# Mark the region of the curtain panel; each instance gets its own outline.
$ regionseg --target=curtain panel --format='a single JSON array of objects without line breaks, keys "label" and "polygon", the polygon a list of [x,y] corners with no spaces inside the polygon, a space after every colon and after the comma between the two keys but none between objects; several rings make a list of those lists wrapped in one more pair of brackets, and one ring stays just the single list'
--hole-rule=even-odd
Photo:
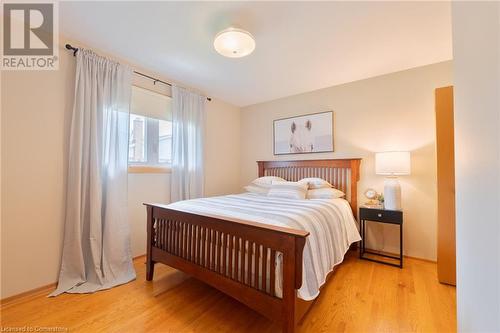
[{"label": "curtain panel", "polygon": [[80,49],[77,54],[75,92],[71,128],[63,251],[58,287],[50,296],[55,296],[64,292],[73,293],[87,293],[110,288],[133,280],[136,276],[133,266],[130,243],[130,230],[127,218],[127,183],[129,114],[132,79],[132,70],[128,67],[97,55],[89,50]]},{"label": "curtain panel", "polygon": [[202,197],[204,189],[204,159],[205,107],[206,97],[177,86],[172,86],[172,100],[173,104],[172,115],[173,124],[172,141],[173,142],[172,153],[171,194],[171,202]]}]

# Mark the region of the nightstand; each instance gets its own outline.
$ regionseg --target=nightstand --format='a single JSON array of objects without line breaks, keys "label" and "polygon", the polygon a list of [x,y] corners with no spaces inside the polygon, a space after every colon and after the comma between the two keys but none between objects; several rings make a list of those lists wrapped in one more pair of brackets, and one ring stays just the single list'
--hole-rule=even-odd
[{"label": "nightstand", "polygon": [[[370,208],[361,207],[359,210],[360,225],[361,239],[362,237],[360,248],[360,259],[368,260],[402,268],[403,266],[403,212],[401,211]],[[366,235],[366,225],[368,221],[380,223],[399,225],[400,233],[400,251],[398,256],[374,252],[366,249],[365,239]],[[389,262],[375,259],[370,257],[366,257],[365,254],[399,260],[399,264]]]}]

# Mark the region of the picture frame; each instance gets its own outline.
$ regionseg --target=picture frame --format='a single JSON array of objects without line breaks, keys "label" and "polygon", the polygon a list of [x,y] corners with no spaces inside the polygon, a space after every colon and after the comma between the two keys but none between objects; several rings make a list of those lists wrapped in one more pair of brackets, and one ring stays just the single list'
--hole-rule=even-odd
[{"label": "picture frame", "polygon": [[334,116],[333,111],[326,111],[322,112],[308,114],[278,119],[273,121],[273,151],[274,155],[304,154],[334,152]]}]

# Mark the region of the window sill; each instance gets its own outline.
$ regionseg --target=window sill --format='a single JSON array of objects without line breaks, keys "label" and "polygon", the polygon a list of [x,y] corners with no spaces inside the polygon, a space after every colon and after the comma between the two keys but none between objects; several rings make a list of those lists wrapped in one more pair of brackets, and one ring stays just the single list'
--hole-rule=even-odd
[{"label": "window sill", "polygon": [[164,174],[171,173],[171,168],[167,166],[158,166],[138,165],[129,165],[128,169],[128,173],[139,174]]}]

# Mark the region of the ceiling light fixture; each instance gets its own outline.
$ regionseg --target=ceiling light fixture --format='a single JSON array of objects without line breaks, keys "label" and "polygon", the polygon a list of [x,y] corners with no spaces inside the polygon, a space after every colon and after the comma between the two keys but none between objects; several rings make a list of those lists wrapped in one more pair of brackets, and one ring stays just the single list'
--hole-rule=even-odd
[{"label": "ceiling light fixture", "polygon": [[255,40],[251,34],[247,31],[241,29],[233,28],[229,28],[222,31],[217,34],[214,40],[214,47],[218,53],[226,57],[234,58],[238,58],[246,56],[250,54],[254,51],[256,45]]}]

